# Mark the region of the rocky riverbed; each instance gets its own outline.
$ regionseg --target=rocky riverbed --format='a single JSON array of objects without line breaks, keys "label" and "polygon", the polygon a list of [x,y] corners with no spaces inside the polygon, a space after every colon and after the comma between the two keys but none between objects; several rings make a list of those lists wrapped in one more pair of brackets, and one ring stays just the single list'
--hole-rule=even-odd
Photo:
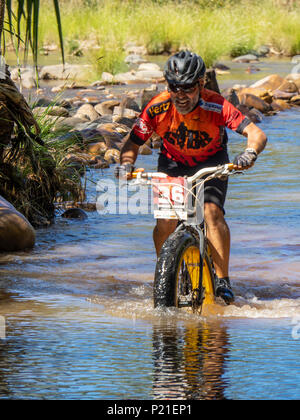
[{"label": "rocky riverbed", "polygon": [[[46,89],[34,89],[36,99],[34,103],[34,114],[40,124],[50,124],[52,130],[63,130],[68,133],[61,138],[71,138],[76,140],[77,145],[73,153],[65,155],[65,160],[79,167],[86,166],[97,169],[106,168],[111,164],[119,162],[120,150],[125,139],[140,112],[150,99],[166,87],[160,67],[156,63],[142,62],[136,66],[135,70],[115,75],[103,73],[102,78],[87,86],[79,82],[86,70],[86,66],[68,65],[63,69],[62,65],[48,66],[41,69],[40,75],[41,79],[51,81],[51,87]],[[224,96],[254,122],[259,123],[266,117],[291,108],[300,106],[300,74],[292,73],[284,77],[277,73],[263,77],[255,82],[241,85],[234,84],[221,92]],[[160,148],[160,138],[154,134],[151,139],[140,149],[140,154],[151,154],[153,148]],[[207,87],[211,88],[211,76],[227,70],[219,66],[209,72],[210,78],[207,82]],[[28,69],[22,71],[22,86],[32,87],[23,82],[29,77],[33,78]],[[239,62],[252,63],[251,56],[243,56]],[[18,84],[18,73],[14,70],[11,78]],[[218,85],[212,87],[218,90]]]}]

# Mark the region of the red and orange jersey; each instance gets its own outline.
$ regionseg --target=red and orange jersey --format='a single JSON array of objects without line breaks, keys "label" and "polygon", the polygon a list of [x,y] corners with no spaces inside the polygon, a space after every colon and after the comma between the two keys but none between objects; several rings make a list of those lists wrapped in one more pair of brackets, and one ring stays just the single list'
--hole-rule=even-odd
[{"label": "red and orange jersey", "polygon": [[140,115],[133,127],[130,138],[136,144],[141,145],[149,139],[154,131],[163,139],[163,145],[162,152],[172,159],[183,163],[189,166],[195,166],[197,163],[205,161],[210,156],[222,149],[224,126],[241,134],[243,130],[250,122],[248,118],[241,114],[242,113],[223,97],[219,94],[203,88],[199,102],[193,111],[185,115],[179,113],[171,100],[169,92],[165,91],[154,97],[148,104]]}]

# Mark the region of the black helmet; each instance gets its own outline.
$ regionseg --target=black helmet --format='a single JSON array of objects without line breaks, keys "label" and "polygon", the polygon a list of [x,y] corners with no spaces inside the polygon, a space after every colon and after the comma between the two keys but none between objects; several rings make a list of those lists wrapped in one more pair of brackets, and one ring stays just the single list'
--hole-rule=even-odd
[{"label": "black helmet", "polygon": [[164,70],[164,75],[166,79],[169,84],[193,84],[197,82],[199,78],[203,77],[205,73],[206,69],[205,63],[201,57],[196,54],[186,50],[187,51],[181,51],[170,57],[166,63]]}]

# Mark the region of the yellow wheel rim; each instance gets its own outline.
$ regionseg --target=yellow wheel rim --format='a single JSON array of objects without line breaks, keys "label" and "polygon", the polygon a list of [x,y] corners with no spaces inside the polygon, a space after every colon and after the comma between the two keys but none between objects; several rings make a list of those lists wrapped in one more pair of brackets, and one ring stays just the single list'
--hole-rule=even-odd
[{"label": "yellow wheel rim", "polygon": [[[176,300],[177,304],[183,293],[185,293],[186,298],[191,300],[192,292],[196,289],[200,289],[199,284],[201,266],[200,253],[199,248],[195,246],[189,246],[184,252],[181,258],[177,274],[176,283],[177,284],[176,291]],[[210,270],[206,260],[205,259],[203,269],[203,286],[205,289],[205,294],[204,298],[203,305],[208,305],[214,303],[214,292]]]}]

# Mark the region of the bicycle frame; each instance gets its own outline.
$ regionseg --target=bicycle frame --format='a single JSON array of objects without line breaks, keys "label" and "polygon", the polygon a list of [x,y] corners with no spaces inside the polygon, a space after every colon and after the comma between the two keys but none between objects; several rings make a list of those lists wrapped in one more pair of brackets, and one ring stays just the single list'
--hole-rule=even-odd
[{"label": "bicycle frame", "polygon": [[[172,298],[178,303],[179,307],[186,306],[191,306],[194,311],[202,310],[202,306],[208,307],[215,303],[214,279],[215,275],[208,242],[206,238],[204,214],[204,182],[213,178],[227,177],[234,169],[233,163],[200,169],[192,177],[170,177],[164,173],[154,172],[146,173],[142,170],[133,173],[134,183],[140,185],[152,185],[154,192],[154,218],[177,219],[179,223],[173,234],[170,242],[166,241],[167,246],[162,248],[156,267],[154,286],[154,299],[155,305],[161,305],[172,306]],[[187,286],[185,278],[187,272],[192,286],[191,290],[187,295],[184,291]],[[178,284],[184,285],[183,293],[177,298]],[[201,286],[197,283],[201,277]],[[195,253],[195,247],[200,250]],[[191,234],[186,236],[185,232]]]}]

